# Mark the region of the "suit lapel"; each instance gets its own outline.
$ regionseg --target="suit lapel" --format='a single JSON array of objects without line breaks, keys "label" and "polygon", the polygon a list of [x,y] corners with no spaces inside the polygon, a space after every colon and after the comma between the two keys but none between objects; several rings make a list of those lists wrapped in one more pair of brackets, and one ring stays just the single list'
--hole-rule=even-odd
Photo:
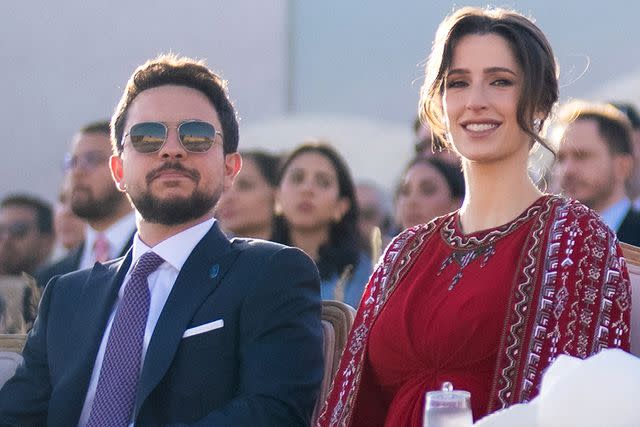
[{"label": "suit lapel", "polygon": [[72,360],[65,362],[70,368],[60,382],[60,387],[67,390],[69,395],[75,395],[76,398],[67,400],[69,404],[59,410],[69,414],[59,419],[78,420],[86,394],[99,347],[120,286],[129,267],[131,260],[131,253],[127,257],[106,265],[96,263],[83,287],[79,305],[84,308],[77,311],[76,317],[70,326],[72,329],[69,336],[75,338],[73,343],[76,347],[70,356]]},{"label": "suit lapel", "polygon": [[183,335],[193,316],[202,303],[217,287],[221,279],[237,257],[238,251],[233,249],[229,241],[215,223],[206,235],[196,246],[182,268],[161,313],[151,338],[146,354],[137,393],[135,411],[136,416],[146,398],[161,380],[170,366]]},{"label": "suit lapel", "polygon": [[86,241],[83,241],[79,247],[74,251],[71,257],[69,257],[69,270],[64,273],[69,272],[77,270],[79,267],[82,254],[84,250],[84,246],[86,245]]}]

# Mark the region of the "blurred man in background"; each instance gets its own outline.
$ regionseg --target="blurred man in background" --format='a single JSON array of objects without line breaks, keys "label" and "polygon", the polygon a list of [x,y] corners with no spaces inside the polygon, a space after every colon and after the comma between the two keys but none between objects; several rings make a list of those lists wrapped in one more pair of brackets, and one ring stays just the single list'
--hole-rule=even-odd
[{"label": "blurred man in background", "polygon": [[634,209],[626,191],[625,184],[633,173],[634,162],[630,123],[622,113],[610,104],[599,104],[576,101],[566,105],[560,110],[558,136],[560,141],[556,165],[556,172],[560,189],[569,196],[578,200],[599,213],[610,228],[616,232],[619,240],[636,246],[640,245],[640,215]]},{"label": "blurred man in background", "polygon": [[42,287],[54,276],[85,268],[91,267],[95,262],[102,262],[124,255],[130,247],[135,229],[135,216],[131,206],[124,194],[118,190],[111,177],[109,169],[109,158],[112,153],[109,122],[104,121],[90,124],[82,128],[74,138],[71,151],[65,160],[65,168],[69,176],[69,194],[72,210],[79,217],[87,221],[86,237],[83,243],[61,260],[39,271],[37,275],[38,284]]}]

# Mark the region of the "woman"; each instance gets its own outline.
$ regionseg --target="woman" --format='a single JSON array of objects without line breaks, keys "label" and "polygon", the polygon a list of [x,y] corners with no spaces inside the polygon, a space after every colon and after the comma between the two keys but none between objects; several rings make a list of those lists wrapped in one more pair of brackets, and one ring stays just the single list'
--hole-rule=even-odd
[{"label": "woman", "polygon": [[223,193],[217,206],[216,215],[223,229],[234,236],[267,239],[271,237],[273,220],[275,190],[277,183],[278,157],[258,150],[242,152],[242,167],[231,188]]},{"label": "woman", "polygon": [[358,210],[353,181],[346,163],[330,145],[322,143],[307,143],[296,148],[285,160],[281,169],[280,179],[276,197],[280,212],[276,219],[276,226],[272,240],[301,248],[316,261],[321,276],[321,294],[323,299],[336,299],[357,307],[365,284],[371,272],[371,261],[360,249],[357,227]]},{"label": "woman", "polygon": [[546,37],[531,21],[517,13],[501,9],[462,8],[441,23],[428,64],[420,104],[421,114],[442,141],[461,156],[467,192],[460,210],[405,231],[391,243],[366,288],[338,373],[318,424],[322,426],[421,426],[425,393],[450,380],[456,388],[470,391],[474,418],[533,398],[538,393],[542,373],[560,353],[584,358],[605,347],[629,348],[630,296],[628,274],[615,236],[592,211],[575,201],[541,193],[527,175],[527,154],[535,143],[547,145],[539,133],[559,96],[555,61]]},{"label": "woman", "polygon": [[432,157],[419,156],[410,162],[403,175],[396,197],[396,220],[402,230],[418,224],[426,223],[437,217],[453,211],[459,208],[464,196],[464,180],[459,168]]}]

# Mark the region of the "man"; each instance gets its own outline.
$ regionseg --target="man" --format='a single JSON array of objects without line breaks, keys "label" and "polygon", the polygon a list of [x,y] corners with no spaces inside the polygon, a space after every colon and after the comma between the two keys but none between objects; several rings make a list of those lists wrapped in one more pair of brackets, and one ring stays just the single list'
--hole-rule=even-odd
[{"label": "man", "polygon": [[96,261],[102,262],[124,255],[131,245],[135,226],[135,216],[128,200],[124,194],[117,189],[111,177],[109,169],[109,158],[111,151],[109,121],[104,121],[90,124],[82,128],[74,138],[71,153],[65,158],[65,168],[68,175],[72,210],[79,217],[86,220],[89,224],[83,244],[59,261],[38,271],[37,278],[39,286],[44,287],[53,276],[91,267]]},{"label": "man", "polygon": [[633,104],[616,102],[611,104],[626,115],[632,127],[632,141],[635,164],[634,167],[634,172],[627,183],[627,190],[629,197],[633,200],[634,208],[639,211],[640,207],[640,115]]},{"label": "man", "polygon": [[556,172],[561,190],[569,196],[578,200],[599,213],[610,228],[616,232],[619,240],[636,246],[640,245],[640,215],[634,211],[625,189],[625,184],[633,172],[633,156],[630,125],[625,116],[614,107],[608,104],[597,104],[576,101],[565,106],[560,112],[558,134],[560,141],[557,157]]},{"label": "man", "polygon": [[24,272],[32,276],[36,269],[49,259],[53,246],[54,238],[52,220],[52,209],[49,204],[37,198],[21,194],[5,197],[0,203],[0,274],[9,275],[19,275]]},{"label": "man", "polygon": [[225,82],[198,61],[162,55],[138,68],[130,79],[112,120],[112,138],[116,154],[110,158],[111,171],[118,188],[126,194],[136,208],[137,234],[126,257],[52,279],[45,290],[36,321],[23,351],[25,361],[0,392],[0,423],[58,426],[195,425],[210,426],[308,426],[323,372],[319,279],[315,264],[302,251],[269,242],[243,239],[227,240],[213,218],[213,209],[222,192],[230,187],[242,163],[237,151],[238,127],[235,111],[227,95]]},{"label": "man", "polygon": [[[391,221],[391,217],[389,203],[384,192],[378,185],[371,181],[361,181],[356,184],[355,190],[360,214],[358,220],[358,227],[363,248],[371,257],[375,262],[380,255],[381,251],[390,241],[389,230]],[[378,228],[380,235],[374,237],[374,229]]]}]

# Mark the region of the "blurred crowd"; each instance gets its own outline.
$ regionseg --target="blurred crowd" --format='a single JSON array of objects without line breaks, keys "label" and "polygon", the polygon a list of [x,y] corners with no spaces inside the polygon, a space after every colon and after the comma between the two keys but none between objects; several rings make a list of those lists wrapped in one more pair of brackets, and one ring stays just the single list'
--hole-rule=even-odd
[{"label": "blurred crowd", "polygon": [[[223,193],[216,209],[216,218],[229,236],[261,238],[299,247],[315,260],[322,279],[322,298],[345,301],[356,308],[373,265],[392,237],[405,229],[459,209],[465,197],[465,184],[458,155],[451,151],[439,151],[428,126],[416,119],[413,123],[415,156],[405,167],[391,194],[384,189],[390,185],[358,179],[358,170],[353,170],[330,141],[306,140],[289,153],[271,152],[267,149],[242,152],[242,168],[231,189]],[[126,195],[117,189],[110,174],[108,164],[111,151],[109,122],[88,123],[74,136],[63,162],[64,174],[54,206],[31,194],[9,194],[0,203],[0,271],[3,284],[0,288],[0,333],[26,332],[35,315],[34,300],[51,277],[124,255],[130,246],[135,230],[135,216]],[[537,183],[543,191],[562,194],[580,201],[597,212],[622,242],[640,246],[640,115],[634,105],[622,102],[605,103],[574,100],[561,106],[546,135],[557,151],[552,166],[546,166]]]}]

